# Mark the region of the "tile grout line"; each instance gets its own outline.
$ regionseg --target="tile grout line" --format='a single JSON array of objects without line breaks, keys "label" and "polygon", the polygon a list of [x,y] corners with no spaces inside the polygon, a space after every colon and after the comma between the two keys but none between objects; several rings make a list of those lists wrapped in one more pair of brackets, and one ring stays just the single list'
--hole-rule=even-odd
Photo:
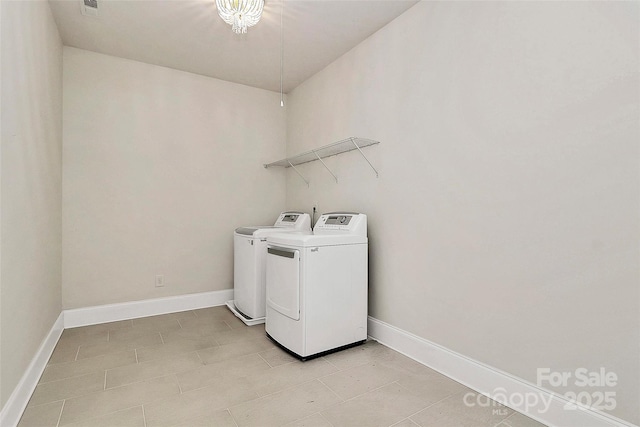
[{"label": "tile grout line", "polygon": [[[96,415],[89,413],[89,415],[85,417],[81,417],[72,422],[71,425],[75,425],[78,423],[93,421],[100,418],[123,412],[128,411],[132,409],[137,408],[142,406],[142,404],[137,404],[139,405],[131,406],[119,409]],[[60,425],[56,427],[61,427]]]},{"label": "tile grout line", "polygon": [[230,416],[231,416],[232,420],[233,421],[235,426],[238,427],[239,427],[239,426],[233,415],[230,410],[230,408],[228,408],[226,409]]},{"label": "tile grout line", "polygon": [[[410,418],[413,416],[439,403],[444,401],[457,394],[461,394],[462,392],[458,393],[453,393],[439,400],[427,405],[421,409],[407,416],[406,419],[411,419],[409,420],[416,424],[420,425],[412,419]],[[399,386],[406,389],[405,387],[398,383]]]},{"label": "tile grout line", "polygon": [[343,401],[343,403],[345,403],[360,397],[368,393],[379,390],[380,389],[395,383],[398,383],[398,380],[394,380],[390,382],[377,387],[360,394],[357,395]]},{"label": "tile grout line", "polygon": [[220,345],[220,344],[218,340],[215,336],[215,334],[210,336],[212,337],[211,338],[216,345],[214,346],[219,347]]},{"label": "tile grout line", "polygon": [[342,397],[335,391],[325,383],[323,382],[321,378],[318,378],[318,381],[335,395],[340,401],[341,402],[345,402],[345,399]]},{"label": "tile grout line", "polygon": [[58,416],[58,421],[57,419],[56,427],[59,427],[61,419],[62,413],[63,412],[66,401],[66,399],[64,399],[62,404],[60,412]]},{"label": "tile grout line", "polygon": [[291,424],[295,422],[303,421],[316,415],[320,416],[324,421],[332,427],[333,427],[333,424],[332,424],[324,417],[320,411],[315,412],[296,419],[286,424],[287,425]]},{"label": "tile grout line", "polygon": [[143,418],[144,426],[145,427],[147,427],[146,416],[144,408],[144,404],[141,405]]},{"label": "tile grout line", "polygon": [[[154,380],[157,380],[161,378],[165,378],[177,375],[179,373],[188,372],[190,371],[182,371],[184,372],[172,373],[166,373],[154,376],[148,378],[138,379],[132,382],[124,383],[110,388],[109,391],[142,383]],[[194,389],[195,390],[199,390],[207,386]],[[92,392],[91,394],[96,393],[100,393],[100,391],[96,392]],[[188,390],[189,392],[194,390]],[[180,388],[179,384],[177,384],[179,387]],[[144,363],[146,362],[141,362]]]},{"label": "tile grout line", "polygon": [[[318,378],[313,379],[300,383],[289,386],[277,391],[267,394],[263,396],[259,396],[258,399],[252,399],[255,400],[261,400],[273,395],[301,386],[305,385],[310,384],[317,381],[339,398],[340,401],[334,404],[329,405],[322,410],[326,410],[333,407],[336,407],[346,402],[329,387],[325,384]],[[310,414],[298,419],[291,421],[292,422],[301,420],[317,413],[330,425],[333,427],[333,424],[325,418],[319,410],[316,413]]]},{"label": "tile grout line", "polygon": [[322,419],[326,421],[331,427],[335,427],[334,426],[322,413],[323,412],[318,412],[318,413]]},{"label": "tile grout line", "polygon": [[136,364],[140,364],[139,363],[137,352],[137,349],[134,348],[134,351],[136,360]]},{"label": "tile grout line", "polygon": [[332,362],[325,356],[321,358],[333,366],[337,369],[336,373],[363,366],[369,364],[379,362],[376,360],[369,360],[359,363],[357,363],[352,366],[340,367]]},{"label": "tile grout line", "polygon": [[230,330],[234,330],[233,329],[225,320],[222,320],[223,324],[224,322]]},{"label": "tile grout line", "polygon": [[408,421],[414,425],[419,426],[416,422],[412,420],[408,417],[406,417],[390,425],[389,427],[393,427],[396,426],[405,421]]},{"label": "tile grout line", "polygon": [[80,350],[80,349],[82,345],[79,345],[75,356],[74,361],[77,361],[78,359],[79,354]]},{"label": "tile grout line", "polygon": [[51,404],[61,402],[65,402],[63,401],[67,400],[71,398],[61,398],[59,399],[51,401],[35,404],[31,404],[31,402],[30,401],[27,407],[28,408],[35,408]]},{"label": "tile grout line", "polygon": [[104,385],[103,390],[106,390],[107,378],[107,371],[105,368],[104,379]]},{"label": "tile grout line", "polygon": [[256,353],[261,359],[265,361],[265,364],[266,362],[268,366],[272,369],[275,367],[271,365],[260,353]]},{"label": "tile grout line", "polygon": [[183,393],[183,391],[178,378],[177,375],[177,373],[174,373],[173,376],[175,377],[176,383],[177,384],[179,388],[180,394],[181,396]]},{"label": "tile grout line", "polygon": [[276,391],[263,395],[258,395],[258,399],[254,399],[252,400],[257,400],[265,398],[288,390],[296,387],[304,385],[309,384],[318,380],[320,380],[318,378],[314,378],[300,383],[293,384]]},{"label": "tile grout line", "polygon": [[[165,374],[163,375],[158,375],[154,377],[146,378],[137,380],[129,383],[125,383],[115,386],[109,388],[108,390],[95,391],[88,394],[95,394],[100,393],[103,391],[116,391],[121,388],[128,387],[132,386],[137,384],[144,383],[162,378],[166,378],[177,374]],[[132,409],[140,405],[132,406],[125,409]],[[81,395],[79,396],[75,396],[69,399],[74,399],[77,397],[81,397],[86,395]],[[146,402],[149,403],[151,402]]]},{"label": "tile grout line", "polygon": [[341,368],[334,364],[331,365],[335,366],[339,370],[335,372],[342,372],[352,369],[364,366],[372,363],[376,363],[376,361],[375,360],[372,360],[358,364],[356,364],[352,366],[348,366]]},{"label": "tile grout line", "polygon": [[158,333],[161,339],[161,343],[164,344],[165,344],[164,340],[162,336],[162,334],[163,333],[159,332]]},{"label": "tile grout line", "polygon": [[[55,382],[69,380],[81,377],[90,375],[100,371],[102,369],[95,369],[90,372],[78,374],[73,375],[47,381],[41,381],[37,383],[37,385],[41,385],[54,383]],[[65,400],[63,399],[60,399],[57,401],[61,400]],[[75,363],[73,362],[67,362],[70,363]],[[127,365],[122,365],[125,366]]]},{"label": "tile grout line", "polygon": [[333,366],[340,371],[341,369],[329,360],[323,356],[322,359],[326,361],[328,363]]},{"label": "tile grout line", "polygon": [[506,406],[506,405],[502,405],[506,408],[511,409],[512,411],[512,412],[509,416],[505,417],[502,421],[504,421],[512,417],[516,414],[519,413],[526,416],[526,415],[520,412]]}]

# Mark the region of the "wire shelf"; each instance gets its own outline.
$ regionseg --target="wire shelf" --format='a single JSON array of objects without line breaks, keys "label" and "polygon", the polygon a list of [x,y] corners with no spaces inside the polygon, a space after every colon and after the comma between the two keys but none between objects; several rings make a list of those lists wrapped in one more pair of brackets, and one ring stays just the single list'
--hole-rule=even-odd
[{"label": "wire shelf", "polygon": [[303,164],[319,160],[331,174],[337,182],[338,180],[335,174],[330,170],[322,159],[351,151],[358,150],[378,177],[378,173],[361,150],[363,148],[378,144],[381,142],[364,138],[354,137],[350,137],[297,155],[263,165],[265,168],[276,167],[283,167],[285,168],[292,167],[309,186],[309,181],[294,167]]}]

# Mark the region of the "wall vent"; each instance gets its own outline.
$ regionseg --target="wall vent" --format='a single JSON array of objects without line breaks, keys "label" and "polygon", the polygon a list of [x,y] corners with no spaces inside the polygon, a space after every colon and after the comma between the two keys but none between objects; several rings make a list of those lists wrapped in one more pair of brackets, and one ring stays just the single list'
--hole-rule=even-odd
[{"label": "wall vent", "polygon": [[86,16],[98,16],[98,1],[96,0],[83,0],[83,3],[81,3],[81,13]]}]

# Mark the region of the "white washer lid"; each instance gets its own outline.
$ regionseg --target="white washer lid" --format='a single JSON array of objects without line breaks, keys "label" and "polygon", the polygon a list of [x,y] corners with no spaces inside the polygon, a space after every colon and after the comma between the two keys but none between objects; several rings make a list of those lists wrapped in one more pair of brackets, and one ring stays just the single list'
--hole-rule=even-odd
[{"label": "white washer lid", "polygon": [[268,229],[272,229],[277,228],[274,226],[250,226],[246,227],[240,227],[235,229],[235,234],[242,235],[253,236],[254,233],[259,230]]},{"label": "white washer lid", "polygon": [[286,211],[281,213],[273,226],[247,226],[236,228],[234,235],[253,236],[254,238],[265,237],[274,230],[278,230],[282,232],[311,232],[311,219],[308,213]]}]

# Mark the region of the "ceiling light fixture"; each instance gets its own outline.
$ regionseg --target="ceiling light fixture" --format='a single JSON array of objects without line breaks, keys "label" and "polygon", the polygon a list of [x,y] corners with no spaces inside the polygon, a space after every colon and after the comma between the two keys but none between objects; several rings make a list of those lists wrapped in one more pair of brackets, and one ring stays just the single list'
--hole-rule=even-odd
[{"label": "ceiling light fixture", "polygon": [[216,0],[216,4],[220,17],[228,24],[232,25],[232,30],[237,34],[243,34],[247,33],[247,28],[253,26],[259,22],[264,6],[264,0]]}]

